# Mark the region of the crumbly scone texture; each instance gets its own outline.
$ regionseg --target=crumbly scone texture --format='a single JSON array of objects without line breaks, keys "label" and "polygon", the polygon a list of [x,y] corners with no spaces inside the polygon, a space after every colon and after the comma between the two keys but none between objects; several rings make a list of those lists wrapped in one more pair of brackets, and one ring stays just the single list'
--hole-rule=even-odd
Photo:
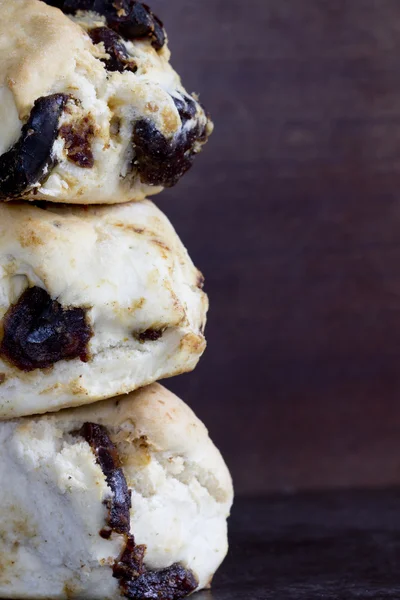
[{"label": "crumbly scone texture", "polygon": [[0,203],[0,418],[5,419],[81,405],[128,392],[163,378],[193,370],[205,348],[204,330],[208,305],[201,274],[194,266],[186,250],[169,221],[150,201],[111,206],[83,207],[49,204],[38,206],[28,203]]},{"label": "crumbly scone texture", "polygon": [[160,385],[154,384],[121,399],[111,399],[88,407],[66,410],[55,414],[0,423],[0,497],[2,508],[0,515],[0,598],[84,598],[97,599],[116,598],[123,595],[112,570],[126,543],[125,536],[113,533],[108,540],[98,535],[105,523],[111,490],[89,444],[76,433],[88,421],[105,427],[120,456],[123,471],[131,494],[130,527],[137,543],[146,545],[145,563],[148,570],[161,569],[178,562],[195,575],[199,590],[208,585],[227,552],[227,520],[233,497],[231,478],[221,455],[208,436],[206,428],[184,403]]},{"label": "crumbly scone texture", "polygon": [[[142,199],[176,183],[187,170],[212,131],[212,124],[195,95],[191,96],[184,89],[178,75],[169,64],[170,55],[165,38],[158,46],[149,36],[135,37],[126,28],[121,35],[111,28],[107,11],[100,12],[76,10],[65,14],[59,9],[39,0],[0,0],[0,198],[44,199],[49,201],[83,204],[116,203]],[[93,4],[115,6],[111,1]]]}]

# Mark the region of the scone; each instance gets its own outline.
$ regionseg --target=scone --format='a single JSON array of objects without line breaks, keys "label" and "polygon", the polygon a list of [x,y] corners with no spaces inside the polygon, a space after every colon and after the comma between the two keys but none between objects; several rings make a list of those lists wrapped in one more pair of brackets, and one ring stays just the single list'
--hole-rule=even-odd
[{"label": "scone", "polygon": [[[212,131],[212,124],[196,96],[190,96],[183,88],[179,77],[169,64],[170,55],[162,23],[146,5],[130,0],[79,0],[44,2],[37,0],[0,0],[0,199],[19,198],[83,204],[115,203],[138,200],[174,185],[187,170]],[[60,6],[66,14],[59,9],[49,4]]]},{"label": "scone", "polygon": [[111,599],[125,597],[133,599],[175,600],[208,585],[227,552],[227,524],[233,493],[230,475],[221,455],[208,436],[206,428],[184,403],[160,385],[154,384],[121,399],[112,399],[91,406],[67,410],[55,414],[0,423],[0,557],[0,598]]},{"label": "scone", "polygon": [[204,331],[208,301],[204,292],[202,275],[195,267],[169,221],[150,201],[110,206],[84,207],[49,204],[38,206],[28,203],[0,203],[0,418],[4,419],[84,404],[131,391],[149,383],[193,369],[205,348]]}]

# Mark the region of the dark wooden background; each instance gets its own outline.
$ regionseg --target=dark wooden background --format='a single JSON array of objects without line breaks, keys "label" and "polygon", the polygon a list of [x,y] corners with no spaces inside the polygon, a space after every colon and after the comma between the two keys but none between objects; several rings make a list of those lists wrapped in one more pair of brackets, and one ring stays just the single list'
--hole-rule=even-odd
[{"label": "dark wooden background", "polygon": [[175,188],[156,200],[176,226],[197,265],[204,271],[211,304],[208,330],[208,349],[196,372],[166,382],[184,397],[205,421],[232,469],[237,489],[241,493],[335,486],[400,484],[400,0],[164,0],[152,0],[152,6],[164,20],[170,35],[173,60],[189,89],[198,91],[215,119],[216,131],[209,145],[189,175]]}]

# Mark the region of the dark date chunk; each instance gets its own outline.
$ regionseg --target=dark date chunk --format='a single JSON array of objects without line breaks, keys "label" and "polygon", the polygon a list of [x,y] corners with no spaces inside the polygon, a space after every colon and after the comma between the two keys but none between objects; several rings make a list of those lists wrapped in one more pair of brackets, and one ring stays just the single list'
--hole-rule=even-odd
[{"label": "dark date chunk", "polygon": [[183,131],[174,139],[170,141],[158,130],[150,120],[140,119],[135,124],[133,135],[133,140],[135,147],[135,157],[134,161],[142,182],[152,185],[167,187],[173,187],[179,180],[191,167],[196,153],[196,142],[205,142],[205,128],[197,125],[187,131]]},{"label": "dark date chunk", "polygon": [[178,600],[185,597],[194,591],[199,584],[193,574],[178,564],[174,564],[168,568],[157,571],[149,571],[130,581],[124,586],[125,595],[132,600]]},{"label": "dark date chunk", "polygon": [[126,542],[125,547],[120,556],[115,562],[113,568],[113,576],[118,579],[122,593],[131,600],[143,600],[147,598],[157,600],[178,600],[185,597],[197,588],[198,582],[192,573],[178,564],[159,571],[148,571],[144,564],[146,546],[136,544],[134,538],[130,533],[130,519],[131,497],[115,446],[111,440],[107,430],[104,426],[88,422],[83,425],[78,434],[88,442],[105,477],[107,482],[113,493],[113,497],[108,504],[109,512],[107,522],[108,529],[100,532],[101,537],[110,538],[112,531],[126,535]]},{"label": "dark date chunk", "polygon": [[174,102],[180,116],[182,124],[183,126],[188,121],[195,118],[197,111],[197,105],[193,98],[187,95],[186,95],[181,98],[176,97],[172,96]]},{"label": "dark date chunk", "polygon": [[118,9],[116,15],[107,17],[107,21],[110,27],[128,39],[133,40],[133,39],[150,38],[153,46],[156,50],[160,50],[164,46],[166,39],[165,32],[163,28],[163,24],[157,16],[153,14],[149,7],[143,3],[130,0],[116,0],[114,3]]},{"label": "dark date chunk", "polygon": [[137,333],[137,338],[142,344],[146,341],[156,341],[161,338],[165,330],[165,329],[158,330],[154,329],[149,329],[145,331],[138,334]]},{"label": "dark date chunk", "polygon": [[125,581],[130,581],[146,572],[146,569],[143,563],[147,546],[141,545],[136,545],[133,535],[129,535],[127,541],[126,545],[119,559],[115,561],[113,568],[113,576],[118,579]]},{"label": "dark date chunk", "polygon": [[4,335],[0,347],[0,353],[14,365],[21,370],[28,372],[40,368],[47,368],[61,360],[79,358],[83,361],[88,361],[88,343],[92,335],[92,331],[86,319],[86,310],[79,308],[63,308],[59,302],[52,300],[46,291],[38,287],[31,287],[23,293],[17,303],[8,310],[3,320]]},{"label": "dark date chunk", "polygon": [[126,597],[132,600],[154,599],[155,600],[178,600],[185,597],[197,588],[198,583],[192,572],[183,568],[180,564],[175,564],[165,569],[154,571],[148,571],[143,563],[145,555],[146,547],[136,545],[133,536],[129,535],[125,548],[120,557],[115,563],[113,569],[113,576],[119,579],[121,589]]},{"label": "dark date chunk", "polygon": [[[107,524],[110,530],[122,534],[129,534],[130,528],[130,519],[131,497],[115,446],[112,442],[105,427],[92,423],[85,423],[79,433],[88,443],[91,447],[98,463],[102,470],[106,478],[107,483],[113,492],[113,497],[109,501],[107,505],[109,511],[108,516]],[[106,537],[103,531],[103,537]]]},{"label": "dark date chunk", "polygon": [[27,123],[23,126],[20,138],[12,148],[0,157],[0,197],[11,197],[19,195],[26,191],[31,186],[41,182],[55,162],[52,156],[52,149],[58,134],[58,123],[66,103],[70,97],[64,94],[53,94],[36,100]]},{"label": "dark date chunk", "polygon": [[106,19],[108,27],[129,40],[149,38],[153,46],[156,50],[160,50],[164,45],[166,41],[166,35],[161,21],[152,12],[146,4],[133,0],[46,0],[48,4],[55,6],[67,13],[74,13],[79,10],[88,11],[93,11],[103,15]]},{"label": "dark date chunk", "polygon": [[137,71],[137,66],[134,60],[128,54],[124,45],[123,40],[117,33],[107,27],[97,27],[89,31],[89,34],[94,44],[98,44],[102,42],[109,57],[108,59],[102,59],[106,67],[110,71],[120,71],[118,72],[130,71],[134,73]]},{"label": "dark date chunk", "polygon": [[89,118],[85,117],[76,123],[63,125],[60,129],[59,132],[64,141],[65,148],[67,152],[68,159],[82,168],[92,168],[94,165],[94,159],[91,146],[91,142],[94,134],[94,129],[93,124]]}]

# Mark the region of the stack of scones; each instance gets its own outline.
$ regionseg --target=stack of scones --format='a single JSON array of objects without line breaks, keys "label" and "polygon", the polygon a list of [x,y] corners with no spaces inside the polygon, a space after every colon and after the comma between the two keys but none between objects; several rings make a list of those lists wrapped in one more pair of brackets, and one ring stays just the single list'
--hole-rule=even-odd
[{"label": "stack of scones", "polygon": [[176,600],[210,585],[213,576],[227,553],[227,523],[233,495],[230,473],[202,423],[182,401],[155,381],[194,369],[205,348],[204,333],[208,303],[201,276],[169,221],[147,197],[175,185],[190,167],[211,133],[213,125],[197,97],[186,92],[171,65],[164,25],[146,4],[132,0],[0,0],[0,594],[0,598]]}]

